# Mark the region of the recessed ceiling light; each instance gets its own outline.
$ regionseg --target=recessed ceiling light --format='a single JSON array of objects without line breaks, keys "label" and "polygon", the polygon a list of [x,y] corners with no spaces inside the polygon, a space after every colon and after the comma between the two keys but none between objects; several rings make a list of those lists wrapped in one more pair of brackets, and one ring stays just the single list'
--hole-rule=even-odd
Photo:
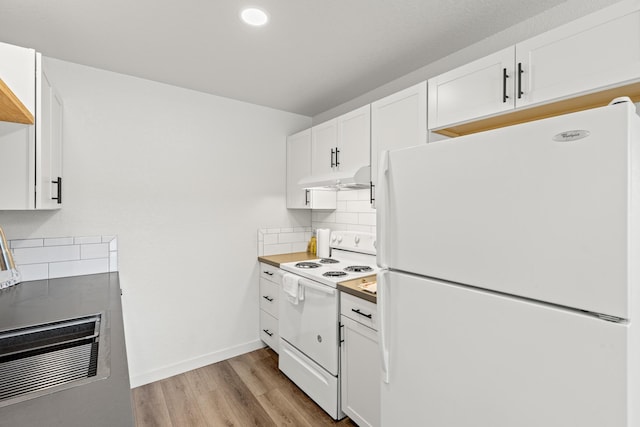
[{"label": "recessed ceiling light", "polygon": [[268,21],[268,17],[266,13],[262,10],[255,8],[245,8],[241,13],[241,17],[244,22],[250,25],[255,26],[260,26],[265,25]]}]

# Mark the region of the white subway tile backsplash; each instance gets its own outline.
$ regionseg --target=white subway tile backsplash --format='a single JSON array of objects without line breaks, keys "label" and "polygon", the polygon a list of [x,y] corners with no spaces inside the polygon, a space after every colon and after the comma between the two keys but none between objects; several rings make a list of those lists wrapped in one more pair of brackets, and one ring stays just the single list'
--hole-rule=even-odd
[{"label": "white subway tile backsplash", "polygon": [[109,244],[105,243],[100,243],[96,244],[84,244],[80,245],[80,249],[81,259],[109,258]]},{"label": "white subway tile backsplash", "polygon": [[77,244],[92,244],[101,243],[102,241],[102,237],[100,236],[84,236],[80,237],[75,237],[74,239],[74,243]]},{"label": "white subway tile backsplash", "polygon": [[118,256],[117,252],[113,251],[114,252],[110,252],[109,259],[109,271],[112,272],[117,272],[118,270]]},{"label": "white subway tile backsplash", "polygon": [[304,234],[303,232],[295,233],[291,232],[286,232],[284,233],[280,233],[278,236],[278,243],[289,243],[300,242],[304,241]]},{"label": "white subway tile backsplash", "polygon": [[352,212],[337,212],[335,217],[337,223],[356,224],[358,224],[358,213]]},{"label": "white subway tile backsplash", "polygon": [[264,239],[263,240],[265,245],[276,244],[278,243],[278,238],[279,234],[274,234],[276,233],[272,234],[268,234],[264,235]]},{"label": "white subway tile backsplash", "polygon": [[62,238],[45,238],[44,241],[44,246],[54,246],[73,245],[74,243],[74,238],[72,237],[64,237]]},{"label": "white subway tile backsplash", "polygon": [[11,248],[23,248],[38,247],[42,247],[43,245],[43,240],[45,239],[23,239],[19,240],[11,240],[9,243]]},{"label": "white subway tile backsplash", "polygon": [[338,191],[337,194],[337,199],[338,201],[359,200],[359,196],[358,191],[360,190],[349,190],[347,191]]},{"label": "white subway tile backsplash", "polygon": [[308,242],[294,242],[296,243],[291,243],[291,246],[292,252],[305,252],[307,249]]},{"label": "white subway tile backsplash", "polygon": [[265,243],[264,248],[264,254],[262,255],[272,255],[279,254],[295,252],[292,250],[292,246],[289,242],[284,244],[266,245]]},{"label": "white subway tile backsplash", "polygon": [[362,225],[366,225],[375,226],[376,224],[376,214],[374,213],[364,213],[360,212],[359,214],[358,212],[358,224]]},{"label": "white subway tile backsplash", "polygon": [[49,278],[53,278],[75,276],[109,272],[109,258],[103,258],[99,259],[94,259],[59,262],[54,262],[49,264]]},{"label": "white subway tile backsplash", "polygon": [[375,210],[371,206],[369,200],[362,201],[362,200],[356,201],[346,201],[346,212],[368,212],[375,213]]},{"label": "white subway tile backsplash", "polygon": [[13,252],[16,264],[30,264],[74,260],[80,259],[80,246],[76,245],[71,245],[69,246],[59,246],[39,247],[14,249]]},{"label": "white subway tile backsplash", "polygon": [[282,228],[280,229],[280,233],[290,233],[294,231],[294,229],[290,227],[288,228]]},{"label": "white subway tile backsplash", "polygon": [[370,189],[360,189],[362,190],[357,190],[358,195],[357,193],[358,200],[366,200],[370,205],[370,200],[371,194]]},{"label": "white subway tile backsplash", "polygon": [[37,264],[21,265],[17,267],[21,275],[21,281],[41,280],[49,278],[49,263],[40,263],[42,264]]},{"label": "white subway tile backsplash", "polygon": [[117,237],[112,236],[89,236],[34,239],[22,239],[10,240],[9,244],[12,249],[17,268],[21,273],[23,281],[48,279],[49,278],[91,274],[113,271],[118,271]]}]

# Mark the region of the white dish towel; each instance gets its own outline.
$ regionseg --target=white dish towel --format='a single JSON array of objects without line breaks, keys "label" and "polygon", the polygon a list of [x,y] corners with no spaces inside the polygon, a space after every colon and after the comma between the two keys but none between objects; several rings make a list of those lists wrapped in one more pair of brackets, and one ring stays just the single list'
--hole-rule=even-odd
[{"label": "white dish towel", "polygon": [[299,301],[304,299],[300,288],[299,281],[299,277],[293,274],[285,273],[282,279],[283,290],[285,294],[288,301],[294,305],[298,305]]}]

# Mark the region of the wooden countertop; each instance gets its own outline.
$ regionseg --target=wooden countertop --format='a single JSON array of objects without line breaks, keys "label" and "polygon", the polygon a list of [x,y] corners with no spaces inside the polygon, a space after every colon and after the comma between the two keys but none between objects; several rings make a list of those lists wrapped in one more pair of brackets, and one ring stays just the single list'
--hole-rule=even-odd
[{"label": "wooden countertop", "polygon": [[294,253],[280,254],[275,255],[261,256],[257,257],[259,261],[276,267],[280,267],[280,264],[291,262],[297,262],[309,260],[318,259],[318,256],[314,254],[306,252],[298,252]]},{"label": "wooden countertop", "polygon": [[377,295],[363,290],[358,287],[358,285],[368,282],[375,281],[377,276],[371,275],[363,278],[355,279],[343,282],[338,283],[337,287],[339,291],[345,292],[374,303],[377,303]]}]

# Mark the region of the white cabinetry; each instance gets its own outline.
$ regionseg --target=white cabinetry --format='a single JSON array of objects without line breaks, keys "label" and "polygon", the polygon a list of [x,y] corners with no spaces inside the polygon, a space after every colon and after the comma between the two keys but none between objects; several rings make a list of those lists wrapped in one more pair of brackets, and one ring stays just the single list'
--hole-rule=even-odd
[{"label": "white cabinetry", "polygon": [[[0,123],[0,210],[56,209],[62,207],[62,100],[53,87],[43,66],[40,53],[34,53],[29,75],[33,76],[34,86],[34,107],[35,125],[30,125],[4,122]],[[29,106],[30,102],[24,104]]]},{"label": "white cabinetry", "polygon": [[425,81],[386,97],[371,104],[371,185],[370,202],[375,205],[375,187],[377,180],[379,151],[398,149],[421,144],[426,142],[427,121],[427,83]]},{"label": "white cabinetry", "polygon": [[279,304],[279,293],[283,272],[278,268],[264,263],[260,263],[260,276],[259,293],[260,299],[259,303],[260,307],[260,336],[263,341],[277,353],[279,352],[278,308]]},{"label": "white cabinetry", "polygon": [[0,115],[1,120],[29,124],[33,124],[36,107],[35,103],[36,75],[34,71],[35,57],[36,53],[34,49],[25,48],[4,43],[0,43],[0,78],[1,82]]},{"label": "white cabinetry", "polygon": [[[447,135],[454,136],[607,104],[614,96],[627,95],[640,99],[640,5],[637,0],[621,2],[478,60],[437,76],[429,80],[429,108],[428,119],[429,129]],[[505,121],[495,117],[506,112],[512,112]],[[463,124],[478,120],[478,126],[467,126]],[[592,95],[601,92],[601,98]]]},{"label": "white cabinetry", "polygon": [[312,137],[311,154],[311,176],[318,177],[340,179],[341,176],[352,175],[359,169],[370,166],[370,155],[371,115],[370,104],[315,126],[311,130]]},{"label": "white cabinetry", "polygon": [[376,325],[376,305],[370,302],[341,291],[341,401],[342,409],[359,427],[380,425],[380,366]]},{"label": "white cabinetry", "polygon": [[287,188],[287,208],[294,209],[335,209],[337,196],[335,191],[314,190],[308,190],[299,185],[299,181],[303,178],[311,175],[311,128],[287,137],[287,157],[286,169],[287,178],[286,182]]}]

